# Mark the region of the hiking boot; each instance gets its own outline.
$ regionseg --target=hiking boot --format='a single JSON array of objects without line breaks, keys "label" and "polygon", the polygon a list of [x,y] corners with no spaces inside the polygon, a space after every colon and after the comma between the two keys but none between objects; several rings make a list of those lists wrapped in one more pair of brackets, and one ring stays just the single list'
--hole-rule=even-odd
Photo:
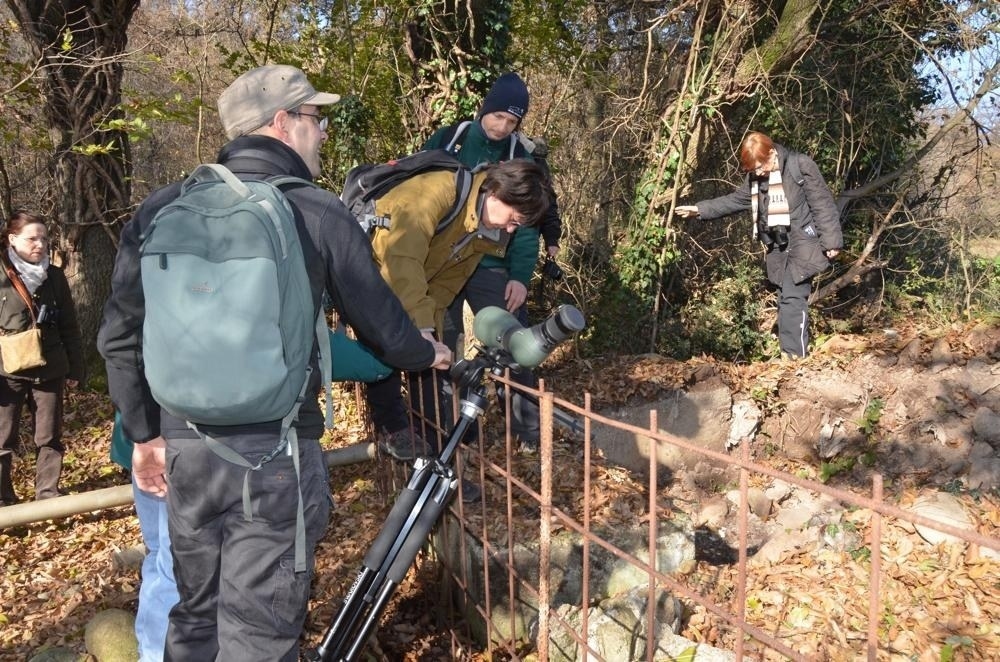
[{"label": "hiking boot", "polygon": [[407,428],[383,435],[379,441],[379,447],[381,451],[400,461],[411,461],[418,457],[429,455],[431,449],[425,440],[417,432],[412,432]]}]

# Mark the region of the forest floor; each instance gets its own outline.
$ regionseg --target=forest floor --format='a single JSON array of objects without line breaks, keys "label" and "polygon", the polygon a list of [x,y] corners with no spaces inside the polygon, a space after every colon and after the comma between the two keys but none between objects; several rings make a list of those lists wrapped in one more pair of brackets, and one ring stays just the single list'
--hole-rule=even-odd
[{"label": "forest floor", "polygon": [[[42,649],[61,646],[85,655],[84,628],[96,612],[111,608],[135,610],[139,579],[137,569],[120,565],[115,554],[142,544],[131,505],[0,531],[0,660],[26,660]],[[974,559],[955,572],[956,562],[935,549],[921,551],[914,532],[904,527],[889,532],[891,547],[910,551],[896,555],[897,571],[913,580],[905,584],[912,593],[915,581],[932,597],[923,616],[933,622],[931,641],[907,643],[935,654],[918,659],[998,659],[1000,649],[1000,563]],[[316,578],[304,637],[307,644],[315,645],[332,620],[392,502],[391,476],[382,463],[371,462],[332,469],[330,486],[338,504],[327,534],[318,551]],[[420,559],[387,610],[376,641],[382,660],[488,659],[482,652],[436,627],[438,576],[432,564]],[[66,453],[61,488],[68,494],[127,484],[127,474],[108,460],[112,413],[108,397],[94,393],[74,393],[67,398],[65,420]],[[643,363],[643,380],[618,380],[617,376],[636,372],[636,356],[603,361],[600,380],[593,380],[593,361],[563,357],[548,377],[560,386],[556,394],[571,401],[591,391],[596,409],[652,398],[675,384],[676,362]],[[817,559],[790,554],[769,568],[771,578],[815,595],[817,601],[835,600],[863,617],[869,603],[865,585],[825,587]],[[972,508],[979,532],[996,537],[1000,528],[1000,495],[993,489],[966,491],[960,497]],[[323,443],[329,448],[347,445],[366,438],[351,393],[338,399],[338,429]],[[732,649],[710,615],[694,613],[682,634],[696,640]],[[33,458],[28,437],[15,463],[15,482],[21,498],[32,498]],[[710,591],[725,602],[736,578],[735,565],[713,565],[693,574],[715,578]],[[643,501],[645,483],[622,479],[617,471],[615,482],[606,486],[612,502]],[[759,364],[732,368],[731,380],[792,369],[784,364]],[[844,371],[844,362],[826,353],[809,358],[814,369]],[[762,454],[755,459],[787,472],[797,470],[793,462],[779,454]],[[967,326],[931,332],[938,336],[952,335],[961,347]],[[940,643],[947,635],[954,644],[944,658]],[[892,365],[879,378],[889,384],[895,377]],[[996,361],[995,347],[981,359]]]}]

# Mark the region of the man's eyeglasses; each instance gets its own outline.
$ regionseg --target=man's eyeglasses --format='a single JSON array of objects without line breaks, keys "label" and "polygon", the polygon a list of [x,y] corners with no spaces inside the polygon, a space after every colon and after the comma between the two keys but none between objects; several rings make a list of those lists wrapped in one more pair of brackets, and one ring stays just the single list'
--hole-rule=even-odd
[{"label": "man's eyeglasses", "polygon": [[328,124],[328,118],[318,114],[314,114],[297,111],[288,110],[287,113],[291,115],[300,116],[304,116],[312,118],[316,120],[318,127],[321,131],[326,131]]}]

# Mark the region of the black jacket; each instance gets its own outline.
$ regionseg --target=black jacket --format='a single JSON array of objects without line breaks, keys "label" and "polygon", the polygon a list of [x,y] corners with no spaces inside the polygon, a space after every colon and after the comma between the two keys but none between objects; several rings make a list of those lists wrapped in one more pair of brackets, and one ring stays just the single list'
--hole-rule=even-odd
[{"label": "black jacket", "polygon": [[[48,320],[39,324],[42,331],[42,353],[46,361],[46,365],[21,371],[15,374],[8,373],[0,361],[0,375],[10,378],[36,382],[67,378],[82,382],[85,377],[85,364],[82,348],[81,336],[74,304],[66,278],[61,268],[49,265],[46,279],[38,288],[32,297],[36,313],[44,304]],[[14,333],[24,331],[31,327],[31,318],[26,304],[8,278],[0,261],[0,333]]]},{"label": "black jacket", "polygon": [[[342,320],[351,325],[361,340],[385,363],[406,370],[421,370],[431,365],[434,359],[433,345],[424,340],[380,275],[373,260],[369,238],[334,193],[310,186],[282,187],[294,210],[317,312],[325,289]],[[152,398],[142,370],[142,330],[144,307],[138,250],[145,230],[159,209],[179,195],[180,183],[172,184],[149,195],[123,230],[112,278],[112,293],[106,304],[97,346],[106,361],[110,394],[117,409],[121,412],[126,436],[142,443],[167,432],[175,436],[193,436],[184,423],[162,411]],[[217,160],[243,179],[263,179],[280,174],[312,179],[307,167],[297,153],[280,141],[266,136],[245,136],[224,145]],[[318,438],[322,433],[322,417],[315,397],[309,397],[300,410],[297,429],[301,438]],[[279,421],[262,424],[203,429],[218,436],[276,432]],[[318,367],[314,365],[310,394],[318,395],[320,384]]]},{"label": "black jacket", "polygon": [[[827,250],[843,248],[843,241],[839,215],[834,199],[815,162],[806,155],[790,151],[776,144],[783,185],[789,206],[790,226],[787,250],[780,250],[771,245],[765,258],[769,280],[779,287],[782,283],[785,269],[791,269],[792,282],[801,283],[829,267],[829,262],[824,254]],[[700,218],[713,219],[737,212],[751,209],[751,183],[754,176],[751,172],[741,187],[727,195],[697,203]],[[800,174],[798,180],[789,170],[789,159],[795,159]]]}]

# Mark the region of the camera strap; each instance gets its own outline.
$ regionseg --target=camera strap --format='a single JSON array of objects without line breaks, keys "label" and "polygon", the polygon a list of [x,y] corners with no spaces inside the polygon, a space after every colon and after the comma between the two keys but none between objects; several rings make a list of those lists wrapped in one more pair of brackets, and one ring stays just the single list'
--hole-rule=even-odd
[{"label": "camera strap", "polygon": [[9,262],[9,261],[3,258],[3,264],[8,278],[15,289],[25,303],[32,321],[32,327],[38,326],[34,304],[31,296],[23,282],[19,274]]}]

